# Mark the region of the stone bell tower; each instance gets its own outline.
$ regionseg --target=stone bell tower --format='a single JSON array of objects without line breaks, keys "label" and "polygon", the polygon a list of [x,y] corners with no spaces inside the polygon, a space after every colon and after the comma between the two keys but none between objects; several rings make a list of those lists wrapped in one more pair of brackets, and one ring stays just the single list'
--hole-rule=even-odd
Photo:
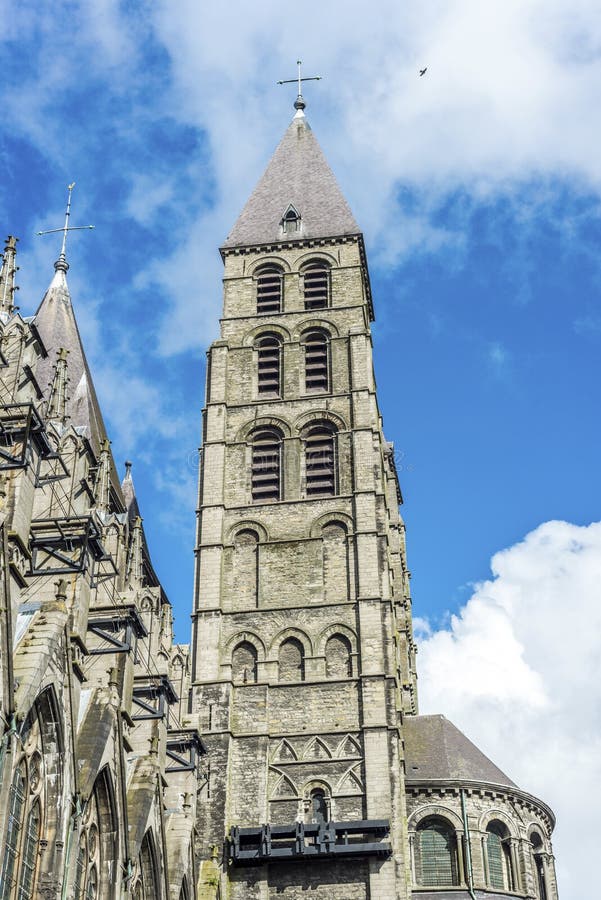
[{"label": "stone bell tower", "polygon": [[410,881],[402,753],[403,713],[417,713],[410,596],[393,447],[384,439],[373,374],[370,326],[373,310],[363,237],[308,124],[300,96],[295,117],[221,250],[224,266],[224,304],[220,338],[209,348],[199,493],[192,703],[208,748],[209,774],[200,799],[198,827],[205,846],[199,860],[199,896],[250,900],[306,897],[345,900],[410,897]]}]

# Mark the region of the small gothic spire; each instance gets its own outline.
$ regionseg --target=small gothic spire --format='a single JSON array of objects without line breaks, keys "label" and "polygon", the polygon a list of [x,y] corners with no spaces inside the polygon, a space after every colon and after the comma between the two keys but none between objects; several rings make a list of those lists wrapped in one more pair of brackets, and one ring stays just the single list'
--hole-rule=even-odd
[{"label": "small gothic spire", "polygon": [[68,417],[66,411],[68,397],[67,396],[67,385],[69,381],[67,365],[67,359],[68,351],[64,348],[59,348],[57,355],[57,359],[52,380],[50,384],[50,393],[47,406],[47,418],[59,420],[65,426]]},{"label": "small gothic spire", "polygon": [[94,488],[95,502],[98,511],[108,513],[110,509],[110,500],[111,480],[110,476],[111,462],[110,456],[111,454],[110,447],[111,443],[108,438],[103,441],[100,453]]},{"label": "small gothic spire", "polygon": [[130,587],[134,588],[143,586],[143,539],[142,518],[136,515],[132,528],[132,532],[127,562],[127,582]]},{"label": "small gothic spire", "polygon": [[19,239],[13,236],[7,236],[2,263],[0,270],[0,313],[9,316],[14,310],[13,296],[15,291],[19,289],[14,283],[14,277],[19,268],[16,264],[16,244]]}]

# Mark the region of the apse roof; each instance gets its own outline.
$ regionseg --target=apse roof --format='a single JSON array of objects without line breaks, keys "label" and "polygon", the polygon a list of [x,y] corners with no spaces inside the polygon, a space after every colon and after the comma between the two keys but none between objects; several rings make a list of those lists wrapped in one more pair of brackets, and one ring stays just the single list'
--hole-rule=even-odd
[{"label": "apse roof", "polygon": [[515,783],[486,756],[452,723],[442,715],[430,715],[428,716],[406,716],[403,725],[405,745],[406,773],[407,784],[413,781],[467,781],[501,785],[511,788],[516,788]]},{"label": "apse roof", "polygon": [[[306,118],[298,113],[289,126],[262,176],[223,245],[223,249],[241,246],[253,246],[293,240],[302,240],[360,234],[360,229],[344,197]],[[284,231],[282,219],[291,206],[300,216],[299,230],[291,234]]]}]

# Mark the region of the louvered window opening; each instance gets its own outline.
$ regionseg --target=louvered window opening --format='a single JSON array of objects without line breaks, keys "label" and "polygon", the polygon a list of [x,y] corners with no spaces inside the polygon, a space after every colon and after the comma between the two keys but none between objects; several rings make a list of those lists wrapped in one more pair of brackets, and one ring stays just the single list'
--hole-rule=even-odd
[{"label": "louvered window opening", "polygon": [[279,313],[281,310],[282,294],[282,277],[281,272],[276,269],[270,269],[262,272],[257,278],[257,314],[266,314]]},{"label": "louvered window opening", "polygon": [[425,886],[445,886],[458,884],[458,878],[455,835],[451,828],[443,823],[430,823],[418,832],[418,844],[421,884]]},{"label": "louvered window opening", "polygon": [[326,336],[317,332],[308,335],[305,341],[305,386],[307,391],[318,391],[325,392],[329,391],[328,348],[328,342]]},{"label": "louvered window opening", "polygon": [[280,394],[280,365],[281,345],[279,339],[274,336],[266,336],[259,340],[257,345],[258,367],[258,394],[277,396]]},{"label": "louvered window opening", "polygon": [[316,309],[328,307],[329,295],[329,270],[326,266],[316,265],[306,269],[304,273],[304,295],[305,309]]},{"label": "louvered window opening", "polygon": [[334,496],[336,489],[335,433],[326,428],[314,428],[307,433],[305,437],[306,485],[306,496]]},{"label": "louvered window opening", "polygon": [[25,800],[25,784],[24,767],[22,764],[15,772],[9,795],[9,806],[8,827],[2,867],[0,886],[0,900],[9,900],[12,890],[21,832]]},{"label": "louvered window opening", "polygon": [[33,889],[37,858],[37,853],[40,834],[40,810],[39,803],[37,801],[30,811],[27,822],[21,867],[21,873],[19,883],[18,900],[29,900],[33,895]]},{"label": "louvered window opening", "polygon": [[494,831],[489,831],[487,837],[487,849],[489,876],[489,882],[491,887],[503,889],[512,887],[506,883],[506,873],[507,869],[505,848],[501,836]]},{"label": "louvered window opening", "polygon": [[276,501],[280,499],[280,473],[281,451],[281,438],[276,432],[266,431],[255,434],[252,447],[252,497],[254,501]]}]

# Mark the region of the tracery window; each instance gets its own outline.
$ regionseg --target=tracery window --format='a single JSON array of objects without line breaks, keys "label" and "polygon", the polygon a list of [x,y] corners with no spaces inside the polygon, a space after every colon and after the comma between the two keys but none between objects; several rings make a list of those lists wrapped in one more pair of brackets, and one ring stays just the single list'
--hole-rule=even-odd
[{"label": "tracery window", "polygon": [[107,873],[112,870],[112,866],[116,858],[116,841],[117,828],[112,804],[109,777],[104,769],[96,779],[92,793],[85,806],[82,818],[76,874],[76,889],[73,900],[96,900],[100,895],[101,873]]},{"label": "tracery window", "polygon": [[289,638],[280,645],[278,657],[279,679],[280,682],[292,682],[303,681],[305,673],[304,652],[303,646],[299,640],[295,638]]},{"label": "tracery window", "polygon": [[139,880],[136,886],[137,894],[134,893],[136,900],[153,900],[160,896],[156,854],[154,844],[153,836],[151,831],[147,831],[143,838],[138,861],[139,873]]},{"label": "tracery window", "polygon": [[272,314],[279,313],[282,307],[283,287],[283,274],[281,269],[274,265],[268,265],[261,268],[258,272],[256,278],[256,290],[257,314]]},{"label": "tracery window", "polygon": [[327,334],[319,329],[307,333],[302,339],[304,348],[305,362],[305,390],[313,392],[326,392],[330,390],[329,356],[329,344]]},{"label": "tracery window", "polygon": [[29,900],[33,895],[33,890],[36,871],[39,842],[40,837],[41,817],[40,802],[36,800],[29,811],[24,836],[18,894],[18,900]]},{"label": "tracery window", "polygon": [[511,862],[508,829],[501,823],[496,821],[488,824],[486,842],[488,869],[488,880],[491,887],[511,890],[513,886],[513,876]]},{"label": "tracery window", "polygon": [[425,886],[449,886],[458,884],[457,844],[455,831],[447,821],[440,817],[431,817],[421,822],[417,830],[416,837],[416,875],[418,883]]},{"label": "tracery window", "polygon": [[311,310],[323,308],[329,306],[330,292],[330,267],[324,261],[315,261],[307,265],[303,270],[303,289],[305,310]]},{"label": "tracery window", "polygon": [[255,431],[252,438],[252,464],[251,489],[253,501],[273,502],[281,499],[281,467],[282,435],[277,428],[266,428]]},{"label": "tracery window", "polygon": [[279,336],[274,334],[266,334],[259,337],[255,343],[255,347],[257,354],[257,390],[260,395],[276,397],[280,395],[281,389],[281,340]]},{"label": "tracery window", "polygon": [[303,434],[305,445],[305,459],[306,493],[308,497],[335,495],[337,488],[336,439],[336,429],[330,422],[320,422],[307,427]]},{"label": "tracery window", "polygon": [[9,794],[9,805],[7,834],[0,879],[0,900],[9,900],[15,879],[25,811],[26,793],[27,785],[25,760],[22,760],[15,770],[12,781]]}]

